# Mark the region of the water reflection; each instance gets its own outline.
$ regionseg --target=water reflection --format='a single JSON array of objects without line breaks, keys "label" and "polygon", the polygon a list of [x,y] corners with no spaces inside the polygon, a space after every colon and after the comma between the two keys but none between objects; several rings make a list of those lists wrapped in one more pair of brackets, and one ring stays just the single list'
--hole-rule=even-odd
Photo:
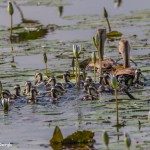
[{"label": "water reflection", "polygon": [[24,41],[33,40],[43,37],[48,33],[48,29],[47,29],[42,25],[41,25],[39,21],[33,20],[25,19],[23,12],[19,6],[16,2],[13,2],[14,5],[17,9],[19,11],[22,22],[17,25],[18,26],[12,29],[15,30],[15,34],[13,34],[10,38],[10,42],[13,43],[19,43],[20,41]]},{"label": "water reflection", "polygon": [[122,0],[114,0],[114,7],[118,8],[119,7],[122,5]]}]

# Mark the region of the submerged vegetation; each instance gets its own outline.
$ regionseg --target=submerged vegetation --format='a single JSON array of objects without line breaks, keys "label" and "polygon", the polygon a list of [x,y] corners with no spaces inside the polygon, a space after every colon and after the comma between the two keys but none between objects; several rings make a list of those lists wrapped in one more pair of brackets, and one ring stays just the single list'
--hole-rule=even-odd
[{"label": "submerged vegetation", "polygon": [[[136,25],[142,27],[142,36],[138,36],[137,33],[127,35],[123,29],[127,26],[129,30],[133,30],[130,24],[133,20],[136,13],[130,13],[134,16],[120,16],[118,20],[114,20],[116,16],[109,17],[110,23],[108,19],[108,12],[104,7],[104,14],[105,20],[96,15],[70,16],[63,15],[64,10],[66,5],[65,1],[39,1],[39,3],[34,0],[24,4],[27,6],[31,4],[56,6],[59,16],[65,21],[70,19],[72,22],[77,21],[77,23],[72,25],[53,25],[55,24],[43,25],[35,20],[25,19],[20,8],[18,10],[22,17],[22,22],[16,25],[10,27],[11,39],[11,46],[5,36],[9,37],[9,33],[5,28],[1,27],[0,39],[1,43],[0,70],[0,83],[1,115],[11,116],[13,121],[13,115],[22,110],[21,115],[23,122],[28,126],[26,122],[30,121],[34,123],[31,118],[37,122],[39,119],[43,124],[39,133],[44,130],[51,133],[54,126],[56,126],[50,142],[51,147],[55,150],[63,148],[85,149],[85,150],[102,148],[106,149],[102,142],[106,145],[107,149],[121,149],[126,146],[128,150],[134,148],[140,149],[145,148],[149,145],[147,130],[148,130],[150,117],[149,108],[149,73],[150,69],[148,65],[149,55],[147,55],[149,48],[149,31],[142,26],[142,24],[147,27],[147,19]],[[67,33],[75,33],[83,29],[94,30],[96,36],[90,35],[93,39],[87,40],[88,35],[81,41],[82,32],[80,34],[77,39],[70,37],[69,41],[66,41]],[[12,18],[14,12],[12,3],[17,4],[16,2],[8,2],[8,11]],[[60,41],[61,37],[53,38],[57,33],[61,32],[66,33]],[[131,135],[134,135],[131,146],[131,138],[129,134],[125,132],[124,137],[122,132],[129,130]],[[127,44],[130,40],[132,60],[130,65],[130,50]],[[121,55],[122,59],[118,59],[117,46]],[[107,20],[109,32],[106,32],[105,25]],[[58,126],[62,126],[62,131],[67,131],[64,135]],[[119,6],[122,1],[114,1]],[[5,125],[5,117],[0,123]],[[119,48],[118,44],[123,43],[123,47]],[[27,142],[32,142],[32,135]],[[111,30],[114,28],[121,31],[121,32]],[[13,49],[13,53],[10,53],[9,49]],[[34,116],[28,119],[29,114]],[[135,60],[136,66],[132,66]],[[73,134],[72,129],[76,128]],[[96,49],[93,53],[94,45]],[[123,64],[128,64],[127,68]],[[71,132],[67,129],[71,127]],[[39,146],[44,146],[40,142]],[[102,132],[104,128],[107,131]],[[102,139],[99,138],[102,133]],[[136,17],[137,21],[140,18]],[[72,44],[73,46],[73,54],[72,51]]]}]

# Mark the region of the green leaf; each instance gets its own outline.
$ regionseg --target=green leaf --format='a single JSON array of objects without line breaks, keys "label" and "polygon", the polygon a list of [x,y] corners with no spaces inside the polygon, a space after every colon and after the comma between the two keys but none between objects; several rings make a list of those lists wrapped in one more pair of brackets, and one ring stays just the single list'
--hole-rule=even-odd
[{"label": "green leaf", "polygon": [[78,131],[66,137],[62,142],[64,144],[70,144],[85,143],[92,143],[90,142],[94,143],[96,141],[92,138],[94,137],[94,133],[90,131],[86,130],[82,130],[84,131]]},{"label": "green leaf", "polygon": [[50,144],[53,145],[54,144],[58,144],[62,143],[63,139],[63,136],[59,127],[57,126],[56,126],[54,131],[52,139],[50,140]]},{"label": "green leaf", "polygon": [[112,39],[119,37],[123,36],[122,35],[122,33],[118,31],[112,31],[108,33],[107,34],[107,38]]}]

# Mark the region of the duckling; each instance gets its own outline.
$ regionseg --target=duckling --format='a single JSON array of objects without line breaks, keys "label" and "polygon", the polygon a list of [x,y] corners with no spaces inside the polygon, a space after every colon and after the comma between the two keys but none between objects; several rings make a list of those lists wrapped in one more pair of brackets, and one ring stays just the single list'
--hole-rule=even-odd
[{"label": "duckling", "polygon": [[104,72],[103,75],[100,76],[100,82],[99,80],[100,85],[98,91],[101,92],[105,92],[109,91],[109,93],[111,89],[110,86],[110,77],[108,76],[110,76],[109,72]]},{"label": "duckling", "polygon": [[43,80],[43,76],[42,73],[35,73],[35,85],[37,89],[41,91],[45,91],[46,90],[45,83],[46,85],[46,80]]},{"label": "duckling", "polygon": [[60,96],[60,92],[54,87],[52,87],[51,90],[50,95],[51,93],[52,100],[54,100],[55,101],[56,99],[57,101]]},{"label": "duckling", "polygon": [[139,86],[143,87],[144,86],[144,82],[140,81],[142,80],[143,73],[142,75],[141,69],[137,69],[135,72],[134,82],[133,80],[133,82],[134,86],[138,88]]},{"label": "duckling", "polygon": [[6,89],[2,90],[2,98],[6,98],[7,100],[9,98],[10,100],[11,95],[10,91]]},{"label": "duckling", "polygon": [[70,73],[67,71],[64,75],[63,73],[63,78],[65,81],[65,83],[63,83],[64,88],[72,88],[76,85],[74,83],[70,82]]},{"label": "duckling", "polygon": [[97,90],[94,86],[90,85],[88,89],[88,94],[95,97],[98,97],[99,94]]},{"label": "duckling", "polygon": [[53,76],[49,77],[49,78],[46,85],[46,90],[51,90],[51,86],[52,87],[56,85],[56,78]]},{"label": "duckling", "polygon": [[89,83],[89,84],[93,82],[92,77],[90,76],[88,76],[85,78],[85,82]]},{"label": "duckling", "polygon": [[2,98],[1,100],[1,104],[3,108],[4,111],[8,112],[9,110],[9,105],[10,99],[8,98]]},{"label": "duckling", "polygon": [[30,93],[30,98],[27,99],[27,103],[29,104],[33,104],[37,103],[38,100],[36,98],[37,93],[36,88],[31,88]]},{"label": "duckling", "polygon": [[88,89],[90,84],[89,82],[85,81],[83,87],[83,91],[86,93],[88,93]]},{"label": "duckling", "polygon": [[94,100],[98,98],[97,97],[90,95],[86,95],[82,97],[81,100],[86,101],[90,100]]},{"label": "duckling", "polygon": [[62,95],[67,92],[64,88],[62,84],[60,83],[56,83],[55,87],[61,95]]},{"label": "duckling", "polygon": [[23,94],[26,95],[30,95],[30,91],[32,86],[32,83],[30,81],[26,81],[24,85],[25,85],[25,88]]},{"label": "duckling", "polygon": [[11,99],[15,99],[19,97],[20,97],[21,93],[21,89],[19,84],[16,84],[14,87],[14,93],[11,97]]}]

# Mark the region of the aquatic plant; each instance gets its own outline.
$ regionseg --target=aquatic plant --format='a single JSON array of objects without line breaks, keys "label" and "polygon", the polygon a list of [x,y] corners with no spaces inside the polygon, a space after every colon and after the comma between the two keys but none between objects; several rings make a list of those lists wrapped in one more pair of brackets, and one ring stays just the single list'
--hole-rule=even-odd
[{"label": "aquatic plant", "polygon": [[148,120],[150,123],[150,110],[148,113]]},{"label": "aquatic plant", "polygon": [[117,75],[110,75],[110,84],[113,89],[114,89],[116,101],[116,110],[117,124],[116,123],[117,127],[119,124],[119,120],[118,107],[118,95],[117,91],[118,83],[116,76]]},{"label": "aquatic plant", "polygon": [[96,55],[94,51],[92,54],[92,62],[94,65],[94,82],[96,82],[96,65],[95,67],[96,61]]},{"label": "aquatic plant", "polygon": [[107,150],[109,150],[109,146],[108,148],[109,142],[109,137],[107,131],[104,131],[102,135],[103,141],[107,148]]},{"label": "aquatic plant", "polygon": [[2,92],[3,88],[2,83],[0,80],[0,98],[2,98]]},{"label": "aquatic plant", "polygon": [[63,6],[59,6],[58,9],[58,15],[61,17],[63,13]]},{"label": "aquatic plant", "polygon": [[108,13],[106,9],[104,7],[104,16],[106,19],[108,25],[109,31],[110,32],[111,32],[111,28],[108,17]]},{"label": "aquatic plant", "polygon": [[[80,88],[80,69],[79,60],[78,60],[80,53],[81,55],[81,50],[82,50],[81,46],[77,45],[73,45],[73,54],[76,60],[76,75],[75,76],[76,80],[76,84],[77,88]],[[78,74],[77,72],[78,70]]]},{"label": "aquatic plant", "polygon": [[102,43],[106,40],[102,37],[102,35],[104,32],[104,30],[102,29],[98,29],[97,33],[96,34],[93,38],[93,41],[94,45],[96,48],[98,52],[99,62],[100,75],[102,75],[102,67],[103,53],[103,48],[104,44]]},{"label": "aquatic plant", "polygon": [[45,67],[46,75],[48,75],[47,62],[47,55],[45,51],[43,54],[43,58],[45,65]]},{"label": "aquatic plant", "polygon": [[3,109],[3,111],[7,113],[9,110],[9,98],[2,98],[1,101]]},{"label": "aquatic plant", "polygon": [[73,72],[73,76],[74,75],[74,71],[75,63],[74,56],[72,59],[72,64],[71,64]]},{"label": "aquatic plant", "polygon": [[128,150],[130,150],[131,143],[131,139],[129,134],[125,132],[124,135],[124,141],[126,145],[127,149]]},{"label": "aquatic plant", "polygon": [[7,5],[8,12],[10,15],[10,23],[11,21],[10,26],[10,38],[12,36],[12,32],[13,24],[13,17],[14,11],[13,6],[11,2],[8,2],[8,7]]}]

